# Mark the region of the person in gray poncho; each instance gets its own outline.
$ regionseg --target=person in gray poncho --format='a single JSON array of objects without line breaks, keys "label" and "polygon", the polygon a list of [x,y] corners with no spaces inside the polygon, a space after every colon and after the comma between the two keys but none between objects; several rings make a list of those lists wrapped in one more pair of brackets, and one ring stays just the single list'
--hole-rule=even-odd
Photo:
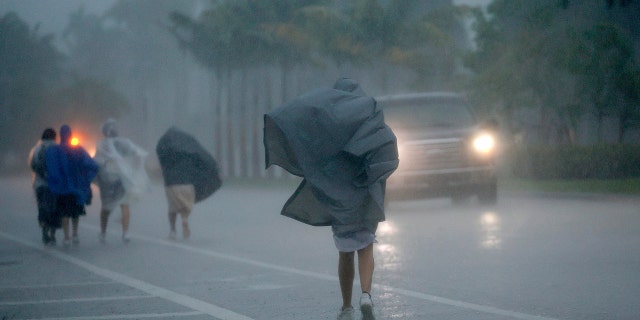
[{"label": "person in gray poncho", "polygon": [[384,221],[384,197],[386,180],[399,165],[396,137],[384,121],[383,113],[374,98],[367,96],[356,81],[346,78],[340,78],[331,89],[321,89],[312,91],[264,115],[264,136],[266,167],[276,164],[292,174],[305,178],[284,206],[280,214],[314,226],[331,226],[339,256],[338,271],[343,301],[339,319],[348,319],[354,315],[351,300],[355,270],[353,253],[358,252],[358,263],[362,293],[359,306],[365,318],[373,318],[370,290],[374,266],[373,247],[378,222]]}]

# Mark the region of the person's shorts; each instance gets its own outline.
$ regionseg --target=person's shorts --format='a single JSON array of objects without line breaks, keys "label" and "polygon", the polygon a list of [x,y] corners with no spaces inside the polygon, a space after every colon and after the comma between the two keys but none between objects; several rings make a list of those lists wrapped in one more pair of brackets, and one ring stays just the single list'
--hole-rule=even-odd
[{"label": "person's shorts", "polygon": [[341,252],[352,252],[360,250],[367,247],[371,244],[376,242],[375,234],[368,230],[361,230],[342,237],[344,236],[336,236],[334,233],[334,240],[336,248]]},{"label": "person's shorts", "polygon": [[57,209],[60,215],[63,217],[77,218],[82,215],[86,214],[84,205],[77,204],[76,197],[73,195],[59,195],[57,198]]},{"label": "person's shorts", "polygon": [[117,205],[124,204],[129,204],[125,196],[125,190],[123,184],[121,180],[115,180],[113,181],[102,181],[99,183],[100,195],[103,210],[112,211]]},{"label": "person's shorts", "polygon": [[183,214],[189,214],[191,211],[195,203],[195,189],[193,185],[189,184],[185,184],[183,185],[173,185],[165,186],[166,197],[167,197],[169,208],[169,212],[177,212]]},{"label": "person's shorts", "polygon": [[45,186],[41,186],[36,189],[36,196],[38,208],[38,218],[39,222],[49,227],[56,228],[61,228],[61,223],[59,214],[57,211],[57,199],[55,195]]}]

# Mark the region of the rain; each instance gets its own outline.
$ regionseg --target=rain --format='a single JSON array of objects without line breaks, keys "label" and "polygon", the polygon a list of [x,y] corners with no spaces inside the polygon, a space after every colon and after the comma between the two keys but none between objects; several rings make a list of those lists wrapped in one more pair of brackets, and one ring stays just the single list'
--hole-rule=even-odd
[{"label": "rain", "polygon": [[[269,1],[183,0],[0,0],[0,208],[0,319],[551,319],[636,319],[640,258],[640,24],[640,0],[535,1],[517,0],[303,0]],[[144,190],[125,209],[115,205],[108,217],[108,229],[101,231],[105,186],[94,179],[85,215],[80,216],[77,242],[65,242],[60,228],[54,245],[42,241],[31,160],[45,128],[54,128],[61,143],[61,127],[68,124],[78,145],[92,158],[108,136],[102,125],[114,119],[118,137],[129,140],[142,158]],[[203,160],[195,171],[183,170],[180,178],[196,180],[187,236],[183,236],[185,217],[178,213],[177,231],[170,229],[171,217],[173,190],[169,188],[166,164],[173,156],[158,157],[160,138],[177,128],[192,140]],[[369,215],[357,225],[371,235],[375,266],[369,290],[363,249],[354,250],[352,312],[341,291],[342,235],[363,210]],[[337,86],[344,79],[357,83],[358,91]],[[337,107],[357,105],[358,116]],[[319,151],[340,149],[326,159]],[[182,152],[192,147],[177,142]]]}]

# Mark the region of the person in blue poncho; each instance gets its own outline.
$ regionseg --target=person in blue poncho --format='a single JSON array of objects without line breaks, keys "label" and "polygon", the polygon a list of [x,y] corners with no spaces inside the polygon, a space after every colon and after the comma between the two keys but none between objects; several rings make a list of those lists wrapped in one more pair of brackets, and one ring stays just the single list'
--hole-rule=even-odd
[{"label": "person in blue poncho", "polygon": [[88,153],[80,146],[75,146],[71,145],[72,134],[71,129],[68,125],[63,125],[59,132],[61,144],[49,147],[46,151],[47,175],[47,182],[52,193],[57,196],[57,209],[62,216],[62,224],[64,235],[64,245],[67,246],[72,242],[69,235],[69,221],[71,218],[72,224],[72,235],[74,244],[79,244],[78,233],[78,226],[79,216],[86,214],[85,209],[85,205],[90,204],[92,195],[91,194],[90,183],[96,175],[98,171],[98,166]]}]

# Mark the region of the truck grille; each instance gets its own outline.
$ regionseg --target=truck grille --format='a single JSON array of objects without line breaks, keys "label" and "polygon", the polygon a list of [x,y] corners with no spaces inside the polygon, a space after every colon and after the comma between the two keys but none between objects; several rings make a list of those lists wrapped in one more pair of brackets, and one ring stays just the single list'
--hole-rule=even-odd
[{"label": "truck grille", "polygon": [[454,138],[449,139],[424,140],[416,141],[411,141],[401,146],[400,155],[400,166],[399,171],[421,171],[444,170],[464,168],[468,165],[466,162],[466,154],[464,144],[462,139]]}]

